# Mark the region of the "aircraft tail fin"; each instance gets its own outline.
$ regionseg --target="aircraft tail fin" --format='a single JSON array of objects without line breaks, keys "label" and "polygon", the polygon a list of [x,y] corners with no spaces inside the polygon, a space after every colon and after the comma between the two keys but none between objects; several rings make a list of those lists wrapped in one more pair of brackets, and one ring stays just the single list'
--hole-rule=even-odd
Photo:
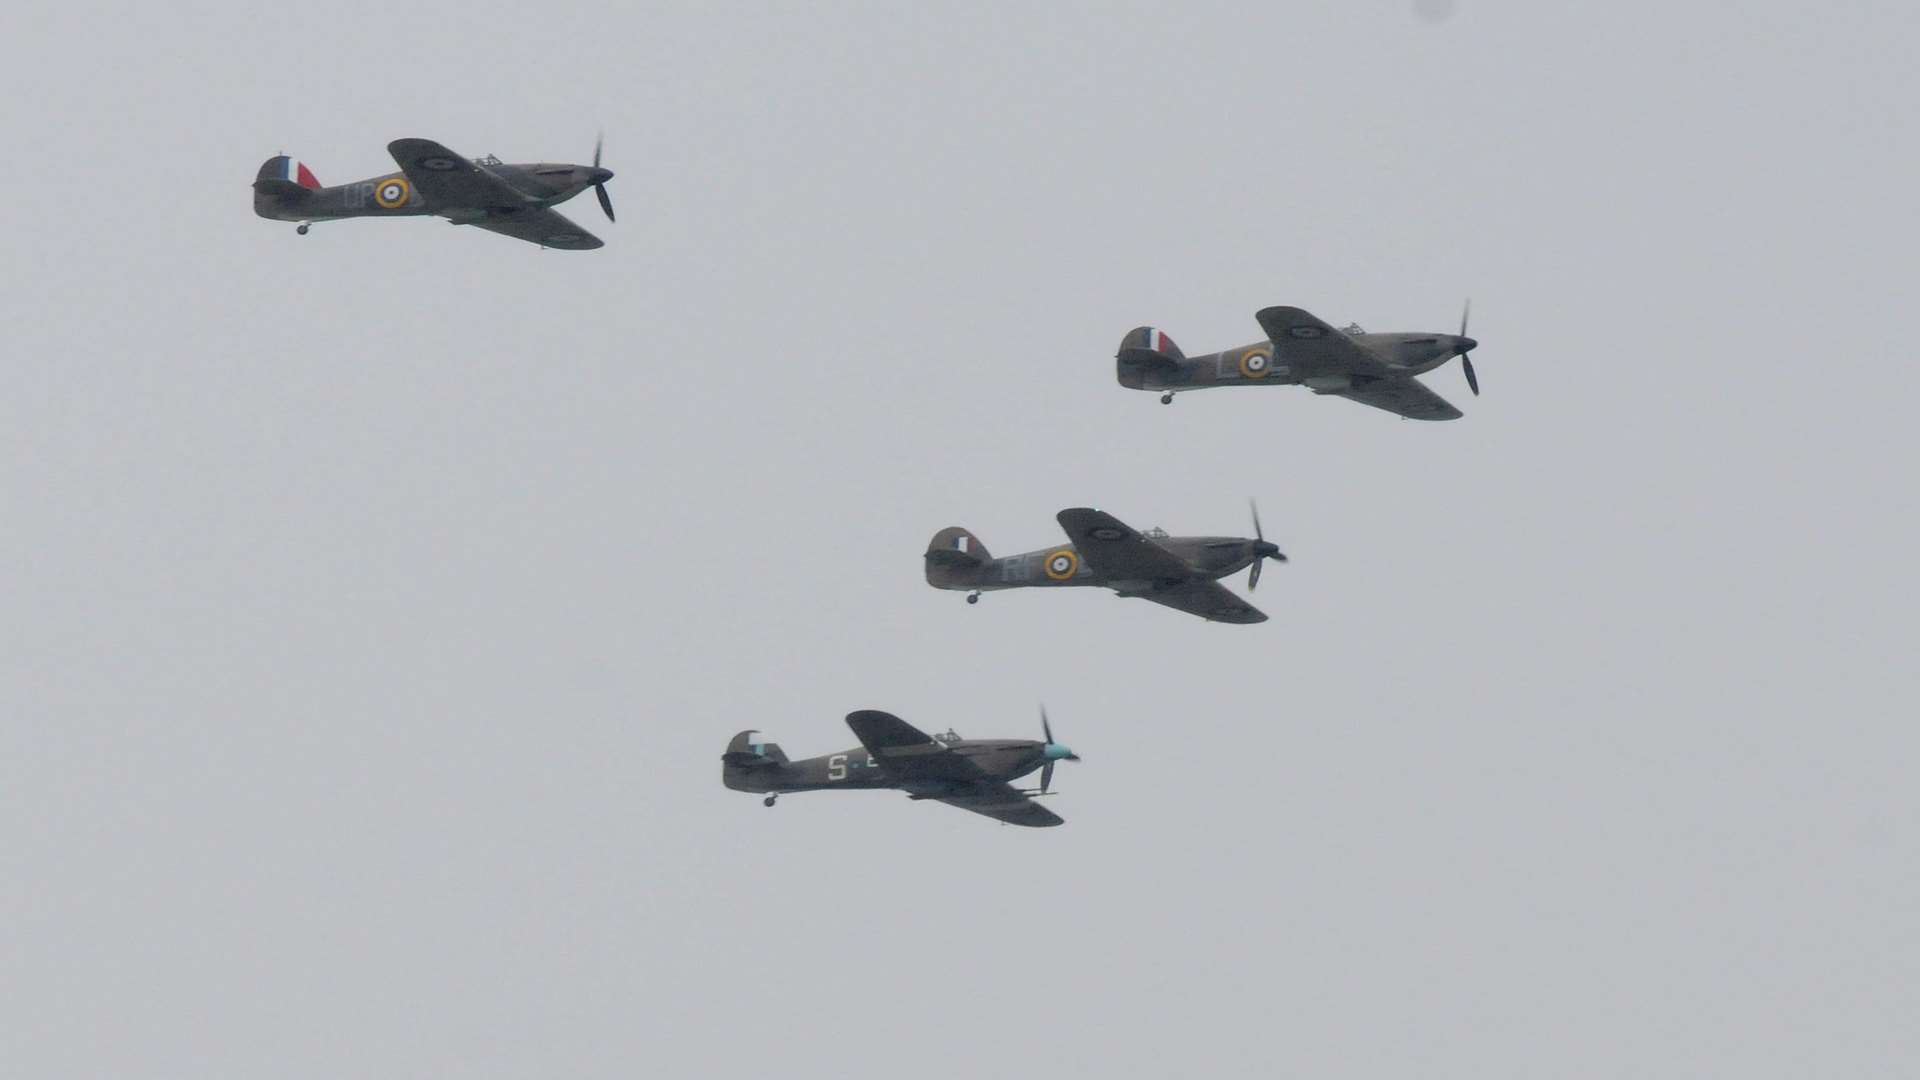
[{"label": "aircraft tail fin", "polygon": [[1122,385],[1138,389],[1150,377],[1156,377],[1156,382],[1163,382],[1166,377],[1176,372],[1186,356],[1164,331],[1154,327],[1142,326],[1131,331],[1124,337],[1116,354],[1116,368],[1118,380]]},{"label": "aircraft tail fin", "polygon": [[256,212],[265,217],[277,216],[273,211],[285,211],[297,208],[311,197],[312,192],[322,187],[314,173],[305,165],[285,155],[277,155],[261,165],[253,184]]},{"label": "aircraft tail fin", "polygon": [[268,184],[285,185],[311,190],[323,186],[308,166],[285,155],[278,155],[264,162],[256,175],[255,188]]},{"label": "aircraft tail fin", "polygon": [[777,744],[755,741],[757,731],[751,729],[735,734],[723,756],[723,783],[728,789],[757,792],[771,790],[782,767],[788,763],[788,758]]},{"label": "aircraft tail fin", "polygon": [[937,532],[930,541],[925,553],[926,575],[928,583],[940,587],[952,587],[962,585],[971,571],[986,564],[992,557],[984,544],[968,530],[958,527],[948,527]]},{"label": "aircraft tail fin", "polygon": [[757,768],[788,763],[789,759],[776,743],[755,741],[758,730],[750,729],[734,735],[721,759],[729,768]]}]

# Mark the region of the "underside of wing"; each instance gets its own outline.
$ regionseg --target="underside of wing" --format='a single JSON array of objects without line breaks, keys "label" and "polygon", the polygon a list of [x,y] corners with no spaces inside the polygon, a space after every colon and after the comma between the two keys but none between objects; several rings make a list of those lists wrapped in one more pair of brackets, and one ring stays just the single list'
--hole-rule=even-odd
[{"label": "underside of wing", "polygon": [[1064,824],[1064,820],[1025,794],[1002,781],[984,781],[952,794],[938,797],[938,801],[1010,824],[1031,827],[1046,827]]},{"label": "underside of wing", "polygon": [[986,780],[986,774],[976,765],[896,716],[877,710],[862,710],[848,714],[845,721],[887,776],[911,790],[919,789],[937,793],[950,785],[968,785]]},{"label": "underside of wing", "polygon": [[1348,389],[1328,391],[1359,403],[1391,412],[1406,418],[1433,421],[1457,419],[1463,415],[1458,409],[1420,382],[1410,377],[1366,380]]},{"label": "underside of wing", "polygon": [[601,240],[578,226],[555,210],[542,208],[490,210],[483,216],[464,222],[479,228],[552,248],[567,250],[590,250],[604,246]]},{"label": "underside of wing", "polygon": [[1057,520],[1090,568],[1105,578],[1124,580],[1179,580],[1191,577],[1195,571],[1181,559],[1111,515],[1092,508],[1071,508],[1058,512]]},{"label": "underside of wing", "polygon": [[1240,598],[1216,581],[1188,581],[1166,586],[1120,594],[1144,599],[1213,621],[1241,624],[1251,624],[1266,621],[1267,616]]},{"label": "underside of wing", "polygon": [[465,210],[490,210],[525,207],[529,199],[497,176],[433,140],[407,138],[393,141],[388,146],[389,151],[409,181],[434,213],[443,215]]},{"label": "underside of wing", "polygon": [[1288,365],[1301,378],[1344,374],[1387,375],[1388,366],[1347,336],[1303,309],[1284,306],[1264,308],[1255,317],[1276,348],[1275,363]]}]

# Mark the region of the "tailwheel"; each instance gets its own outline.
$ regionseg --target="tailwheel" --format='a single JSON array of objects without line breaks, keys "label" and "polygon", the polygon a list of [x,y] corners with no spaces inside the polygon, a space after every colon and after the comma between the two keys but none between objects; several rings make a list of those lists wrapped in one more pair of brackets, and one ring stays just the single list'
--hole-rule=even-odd
[{"label": "tailwheel", "polygon": [[777,798],[777,793],[766,797],[763,801],[763,806],[770,808],[776,804]]},{"label": "tailwheel", "polygon": [[298,224],[296,231],[298,235],[307,235],[310,229],[310,224],[306,223]]},{"label": "tailwheel", "polygon": [[1170,405],[1174,399],[1174,395],[1172,392],[1168,392],[1161,395],[1160,402],[1164,405]]},{"label": "tailwheel", "polygon": [[974,591],[967,595],[966,600],[970,605],[977,604],[980,598],[980,592]]}]

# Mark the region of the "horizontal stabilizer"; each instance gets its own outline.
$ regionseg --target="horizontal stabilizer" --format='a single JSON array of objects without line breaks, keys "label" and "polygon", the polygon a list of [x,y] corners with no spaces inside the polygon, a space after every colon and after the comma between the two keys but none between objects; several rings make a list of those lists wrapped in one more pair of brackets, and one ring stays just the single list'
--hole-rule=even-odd
[{"label": "horizontal stabilizer", "polygon": [[311,197],[311,190],[289,181],[268,179],[256,181],[252,186],[257,194],[289,203],[296,203]]}]

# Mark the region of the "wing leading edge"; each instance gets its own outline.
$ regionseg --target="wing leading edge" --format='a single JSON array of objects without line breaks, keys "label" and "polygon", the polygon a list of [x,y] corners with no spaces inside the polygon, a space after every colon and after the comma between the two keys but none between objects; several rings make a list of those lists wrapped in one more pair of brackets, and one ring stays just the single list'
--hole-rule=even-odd
[{"label": "wing leading edge", "polygon": [[1326,391],[1355,402],[1394,413],[1408,419],[1436,421],[1457,419],[1463,416],[1459,409],[1417,380],[1408,376],[1368,381],[1342,390]]},{"label": "wing leading edge", "polygon": [[425,139],[403,138],[391,142],[387,148],[399,167],[433,212],[444,215],[455,214],[463,210],[487,210],[521,208],[528,205],[529,199],[499,177],[441,144]]},{"label": "wing leading edge", "polygon": [[1345,389],[1319,390],[1411,419],[1447,420],[1460,418],[1463,414],[1439,395],[1398,369],[1391,367],[1343,333],[1301,308],[1275,305],[1257,312],[1256,318],[1282,358],[1294,366],[1303,378],[1349,376],[1353,384]]},{"label": "wing leading edge", "polygon": [[1103,577],[1116,580],[1182,580],[1192,577],[1194,572],[1186,562],[1111,515],[1092,508],[1069,508],[1058,513],[1055,517],[1089,566]]},{"label": "wing leading edge", "polygon": [[1049,827],[1064,824],[1064,820],[1019,790],[1002,781],[988,781],[967,792],[935,797],[940,802],[1009,824],[1030,827]]},{"label": "wing leading edge", "polygon": [[1257,312],[1256,319],[1276,348],[1276,360],[1287,363],[1302,377],[1358,374],[1377,378],[1390,377],[1393,373],[1386,364],[1346,335],[1303,309],[1276,305]]},{"label": "wing leading edge", "polygon": [[1253,624],[1266,621],[1268,617],[1215,580],[1192,580],[1145,590],[1123,592],[1119,595],[1141,598],[1212,621],[1239,624]]},{"label": "wing leading edge", "polygon": [[1056,515],[1061,527],[1074,542],[1086,564],[1112,583],[1138,582],[1139,586],[1119,588],[1120,596],[1141,598],[1213,621],[1248,624],[1266,621],[1267,616],[1212,579],[1200,577],[1184,560],[1105,512],[1089,508],[1069,508]]},{"label": "wing leading edge", "polygon": [[389,152],[432,212],[462,223],[546,247],[568,250],[590,250],[604,246],[603,242],[553,209],[540,206],[493,173],[433,140],[408,138],[390,142]]},{"label": "wing leading edge", "polygon": [[489,211],[484,217],[464,222],[485,230],[552,248],[567,250],[591,250],[604,246],[603,242],[555,210],[544,208]]},{"label": "wing leading edge", "polygon": [[972,762],[894,715],[876,710],[863,710],[848,714],[846,722],[886,774],[915,798],[931,799],[1010,824],[1039,827],[1063,824],[1063,820],[1006,782],[993,779]]}]

